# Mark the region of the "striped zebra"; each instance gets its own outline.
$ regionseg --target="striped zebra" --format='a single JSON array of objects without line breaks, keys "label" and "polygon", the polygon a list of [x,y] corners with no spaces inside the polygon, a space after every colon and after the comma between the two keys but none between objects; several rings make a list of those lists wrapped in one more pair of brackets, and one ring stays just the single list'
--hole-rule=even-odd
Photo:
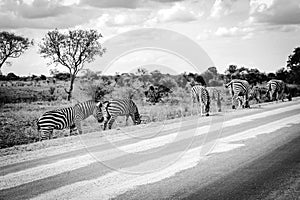
[{"label": "striped zebra", "polygon": [[249,101],[249,97],[250,87],[249,83],[246,80],[234,79],[225,85],[226,88],[230,87],[230,89],[232,97],[232,109],[233,109],[237,108],[235,106],[236,101],[238,101],[242,103],[242,107],[245,108],[250,108]]},{"label": "striped zebra", "polygon": [[221,103],[222,104],[221,102],[224,98],[221,90],[215,87],[207,87],[206,89],[208,90],[210,98],[211,98],[211,100],[216,102],[216,108],[217,112],[221,112],[222,110],[221,106],[222,107]]},{"label": "striped zebra", "polygon": [[289,101],[293,100],[292,99],[290,92],[289,92],[287,87],[285,83],[281,80],[271,79],[267,84],[267,97],[272,101],[277,101],[281,99],[283,102],[284,100],[284,93],[286,94]]},{"label": "striped zebra", "polygon": [[193,85],[191,89],[191,95],[193,103],[193,106],[196,102],[199,107],[200,105],[200,112],[202,116],[203,114],[203,106],[206,113],[206,116],[209,116],[210,104],[210,98],[208,90],[207,91],[206,87],[199,85]]},{"label": "striped zebra", "polygon": [[128,125],[128,120],[129,116],[130,116],[134,124],[140,124],[141,122],[141,117],[138,111],[138,109],[135,103],[130,99],[112,99],[114,100],[106,101],[104,103],[104,114],[105,112],[104,128],[102,129],[106,130],[108,124],[108,129],[111,129],[113,124],[118,116],[126,116],[126,125]]},{"label": "striped zebra", "polygon": [[78,129],[79,134],[82,134],[81,121],[92,115],[96,118],[99,123],[104,121],[102,110],[102,106],[101,102],[96,102],[91,100],[85,102],[76,104],[75,106],[49,111],[45,113],[38,119],[37,124],[38,131],[40,131],[40,140],[51,138],[53,133],[54,129],[58,130],[62,130],[66,128],[70,128],[70,135],[72,135],[72,132]]}]

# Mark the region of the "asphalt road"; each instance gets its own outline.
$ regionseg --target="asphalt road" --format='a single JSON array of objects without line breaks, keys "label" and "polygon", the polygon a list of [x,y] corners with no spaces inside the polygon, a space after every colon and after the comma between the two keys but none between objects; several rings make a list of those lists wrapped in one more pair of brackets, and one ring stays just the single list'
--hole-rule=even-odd
[{"label": "asphalt road", "polygon": [[125,129],[111,131],[107,137],[99,137],[99,133],[87,134],[79,138],[81,144],[76,143],[72,146],[59,146],[7,156],[0,157],[0,199],[167,199],[299,199],[300,185],[300,108],[299,99],[292,102],[274,103],[245,110],[230,111],[208,117],[193,117],[166,123],[162,122],[145,126],[138,126]]}]

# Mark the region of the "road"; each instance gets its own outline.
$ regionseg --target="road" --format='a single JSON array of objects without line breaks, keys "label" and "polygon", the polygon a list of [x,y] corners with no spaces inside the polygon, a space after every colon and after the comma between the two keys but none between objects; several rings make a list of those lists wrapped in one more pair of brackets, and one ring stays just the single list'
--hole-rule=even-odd
[{"label": "road", "polygon": [[[0,157],[0,199],[169,199],[299,199],[300,193],[300,100],[296,99],[292,102],[274,103],[266,104],[249,109],[225,112],[208,117],[200,117],[194,116],[183,119],[137,126],[97,133],[86,134],[81,136],[65,138],[40,143],[44,148]],[[50,145],[58,141],[63,141],[62,145]]]}]

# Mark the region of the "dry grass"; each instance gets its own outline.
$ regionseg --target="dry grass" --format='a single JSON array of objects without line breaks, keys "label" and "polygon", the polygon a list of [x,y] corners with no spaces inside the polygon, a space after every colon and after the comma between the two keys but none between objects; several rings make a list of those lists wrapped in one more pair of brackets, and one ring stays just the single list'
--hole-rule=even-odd
[{"label": "dry grass", "polygon": [[[73,97],[75,100],[72,102],[65,101],[63,98],[56,98],[59,100],[53,101],[40,101],[29,103],[30,102],[3,104],[5,105],[0,106],[0,148],[7,148],[15,145],[33,143],[39,139],[35,121],[46,111],[73,105],[79,101],[81,102],[90,99],[79,87],[75,85]],[[186,90],[180,89],[174,92],[170,97],[166,98],[164,102],[154,105],[150,105],[141,99],[134,99],[137,105],[140,113],[147,122],[155,122],[162,121],[189,116],[198,114],[197,109],[193,108],[191,104],[190,94]],[[82,128],[85,133],[97,131],[101,130],[101,127],[92,116],[82,122]],[[15,94],[20,98],[26,93],[26,95],[30,95],[36,91],[43,92],[42,87],[35,87],[31,86],[22,88],[18,87],[13,88],[13,91],[19,91]],[[231,98],[227,89],[220,87],[221,91],[223,92],[222,109],[224,111],[231,109]],[[125,127],[125,117],[118,117],[113,127]],[[69,130],[54,131],[54,132],[53,137],[63,137],[69,134]],[[217,113],[216,102],[212,100],[210,112]],[[65,96],[65,93],[56,93],[57,97]],[[45,86],[44,91],[49,89],[51,86]],[[64,83],[60,83],[60,89],[62,89]],[[9,88],[4,89],[2,86],[1,90],[9,90]],[[132,124],[131,119],[128,124]]]}]

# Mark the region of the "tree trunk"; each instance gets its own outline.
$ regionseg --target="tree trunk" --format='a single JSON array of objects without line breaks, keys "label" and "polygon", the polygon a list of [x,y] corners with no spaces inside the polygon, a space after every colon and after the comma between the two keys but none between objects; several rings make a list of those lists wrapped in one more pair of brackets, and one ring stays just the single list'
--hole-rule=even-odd
[{"label": "tree trunk", "polygon": [[70,80],[70,87],[68,93],[67,91],[68,95],[67,99],[68,97],[68,101],[71,101],[72,94],[74,81],[76,77],[74,76],[76,75],[71,75]]}]

